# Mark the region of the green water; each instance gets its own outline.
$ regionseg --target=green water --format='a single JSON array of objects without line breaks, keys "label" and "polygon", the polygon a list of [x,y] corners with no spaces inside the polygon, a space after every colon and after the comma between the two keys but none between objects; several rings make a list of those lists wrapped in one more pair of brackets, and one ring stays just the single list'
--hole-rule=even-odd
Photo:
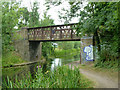
[{"label": "green water", "polygon": [[25,75],[30,73],[34,79],[35,75],[35,74],[37,70],[37,66],[41,65],[43,67],[43,71],[46,72],[48,70],[53,70],[58,66],[60,66],[71,62],[80,60],[80,54],[79,53],[76,55],[72,55],[68,56],[70,55],[66,55],[63,57],[59,58],[59,57],[51,59],[48,59],[46,63],[43,65],[42,65],[39,63],[29,65],[18,67],[6,68],[2,69],[2,77],[3,81],[6,80],[7,80],[7,75],[11,80],[15,80],[15,78],[16,76],[20,78],[18,79],[22,79],[22,77],[27,76]]}]

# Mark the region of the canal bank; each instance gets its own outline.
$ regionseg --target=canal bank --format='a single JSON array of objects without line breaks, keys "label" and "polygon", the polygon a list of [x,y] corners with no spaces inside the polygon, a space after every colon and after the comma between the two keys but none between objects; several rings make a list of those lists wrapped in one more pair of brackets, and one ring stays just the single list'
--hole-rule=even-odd
[{"label": "canal bank", "polygon": [[[92,81],[88,81],[90,80],[84,78],[84,76],[81,76],[80,72],[78,73],[79,69],[73,70],[68,67],[66,67],[66,64],[74,61],[77,61],[79,57],[75,56],[73,56],[73,58],[69,59],[67,55],[64,59],[58,58],[50,59],[46,61],[48,62],[43,65],[40,64],[40,63],[28,65],[16,67],[6,68],[3,69],[3,87],[6,87],[8,85],[8,87],[11,87],[9,83],[9,80],[13,86],[13,88],[15,83],[15,87],[22,87],[18,85],[29,86],[29,84],[24,85],[26,84],[23,83],[29,83],[31,84],[30,87],[34,87],[36,86],[31,86],[35,84],[39,85],[43,84],[44,82],[44,86],[41,87],[44,87],[45,85],[45,88],[54,87],[81,87],[85,88],[90,87],[88,88],[92,87],[91,82]],[[41,78],[45,80],[41,82],[41,84],[39,83],[33,83],[35,81],[36,82],[38,82],[34,80],[40,79],[38,78]],[[42,70],[42,73],[40,70],[40,75],[37,75],[38,72],[39,74],[39,68],[43,69]],[[51,74],[53,78],[51,80]],[[8,84],[4,84],[6,83],[4,82],[8,82]],[[19,82],[24,82],[20,84],[19,83]],[[48,85],[47,85],[49,82],[50,86]],[[76,82],[74,81],[79,80]],[[31,80],[30,81],[30,82],[27,81]],[[54,74],[55,72],[55,76]],[[46,83],[47,81],[48,83]],[[32,75],[32,78],[31,77]],[[74,78],[71,78],[72,77]],[[32,82],[31,81],[32,79]],[[16,86],[17,85],[19,86]]]},{"label": "canal bank", "polygon": [[[7,78],[7,76],[12,78],[12,79],[16,77],[18,75],[20,77],[24,77],[24,75],[30,73],[34,76],[33,74],[35,74],[37,70],[37,66],[41,65],[43,68],[45,73],[47,71],[52,71],[59,66],[61,66],[71,62],[76,61],[80,59],[80,57],[79,53],[76,55],[71,55],[69,58],[68,55],[65,56],[61,58],[56,57],[58,58],[52,57],[54,58],[48,58],[45,63],[38,62],[30,63],[16,64],[18,65],[15,65],[19,67],[2,68],[2,76],[3,80],[5,78]],[[24,65],[27,64],[29,65]]]}]

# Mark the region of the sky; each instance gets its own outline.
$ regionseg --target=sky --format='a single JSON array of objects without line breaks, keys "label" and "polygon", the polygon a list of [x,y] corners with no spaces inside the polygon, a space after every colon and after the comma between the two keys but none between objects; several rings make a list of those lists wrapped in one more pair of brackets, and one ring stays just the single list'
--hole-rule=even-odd
[{"label": "sky", "polygon": [[[65,24],[64,23],[63,19],[62,21],[59,19],[58,12],[59,11],[64,7],[66,9],[70,8],[69,7],[69,4],[64,0],[65,1],[61,4],[63,5],[57,6],[53,6],[55,7],[50,8],[50,10],[48,10],[47,15],[50,15],[51,19],[55,19],[54,20],[55,25]],[[28,7],[28,10],[30,10],[30,8],[33,2],[35,1],[39,2],[39,10],[38,11],[40,15],[40,18],[43,19],[44,12],[46,11],[46,8],[44,4],[45,2],[45,0],[22,0],[22,1],[21,5],[22,3],[21,7],[22,6]],[[78,22],[78,18],[74,18],[70,23],[77,23]],[[86,2],[85,5],[87,4]],[[31,5],[30,3],[31,1]],[[18,1],[19,0],[17,0],[17,1]]]}]

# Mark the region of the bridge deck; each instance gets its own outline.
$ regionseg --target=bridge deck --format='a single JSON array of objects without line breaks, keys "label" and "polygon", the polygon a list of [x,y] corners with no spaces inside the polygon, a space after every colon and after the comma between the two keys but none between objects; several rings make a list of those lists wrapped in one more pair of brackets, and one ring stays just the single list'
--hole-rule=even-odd
[{"label": "bridge deck", "polygon": [[77,41],[81,39],[77,36],[76,37],[76,32],[75,28],[77,24],[78,23],[73,23],[75,24],[60,25],[47,26],[43,27],[28,28],[27,27],[28,31],[28,40],[31,41]]}]

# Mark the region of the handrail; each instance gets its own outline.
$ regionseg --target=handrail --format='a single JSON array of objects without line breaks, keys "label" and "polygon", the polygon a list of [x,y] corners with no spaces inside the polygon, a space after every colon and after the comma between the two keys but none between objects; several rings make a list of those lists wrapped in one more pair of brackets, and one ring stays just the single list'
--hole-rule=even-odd
[{"label": "handrail", "polygon": [[27,28],[27,30],[36,29],[43,28],[47,28],[56,27],[69,26],[79,24],[77,23],[72,23],[70,24],[58,25],[46,26],[39,27]]}]

